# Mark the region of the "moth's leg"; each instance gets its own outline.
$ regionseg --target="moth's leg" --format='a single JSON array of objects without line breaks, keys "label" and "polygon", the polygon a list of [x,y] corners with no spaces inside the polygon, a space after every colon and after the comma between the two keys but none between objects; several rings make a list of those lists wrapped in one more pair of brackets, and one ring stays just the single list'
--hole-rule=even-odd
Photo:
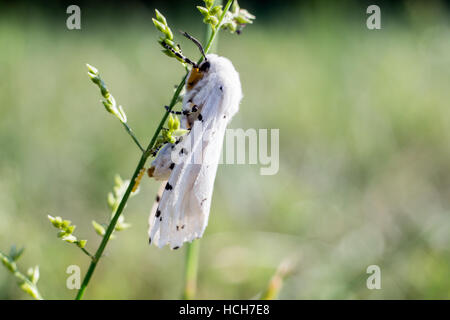
[{"label": "moth's leg", "polygon": [[152,153],[152,156],[155,157],[159,151],[162,147],[163,146],[159,146],[159,147],[155,149]]},{"label": "moth's leg", "polygon": [[[191,110],[186,109],[181,111],[175,111],[171,110],[170,113],[178,115],[185,115],[187,116],[198,111],[198,106],[194,105],[193,106],[191,109]],[[169,111],[169,106],[164,106],[167,111]]]},{"label": "moth's leg", "polygon": [[[170,110],[170,112],[171,114],[182,115],[189,115],[191,112],[187,110],[180,111],[176,111]],[[164,106],[164,107],[168,112],[169,110],[169,106]]]},{"label": "moth's leg", "polygon": [[196,63],[192,61],[188,58],[186,57],[181,53],[175,50],[170,46],[164,42],[162,42],[163,47],[170,51],[176,56],[180,59],[184,61],[186,63],[191,65],[195,68],[199,68],[198,67],[197,63]]}]

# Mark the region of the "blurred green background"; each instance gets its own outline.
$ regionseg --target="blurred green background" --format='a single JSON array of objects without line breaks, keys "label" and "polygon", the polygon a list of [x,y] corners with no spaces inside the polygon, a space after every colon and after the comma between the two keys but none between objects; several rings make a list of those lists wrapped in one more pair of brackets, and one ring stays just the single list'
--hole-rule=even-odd
[{"label": "blurred green background", "polygon": [[[255,24],[247,27],[241,36],[221,33],[218,52],[232,60],[241,77],[244,95],[239,114],[232,121],[231,128],[280,128],[280,170],[275,176],[261,176],[257,165],[220,165],[217,175],[209,225],[201,242],[197,297],[203,299],[251,299],[264,291],[278,266],[287,258],[296,261],[292,275],[285,280],[280,299],[389,299],[450,298],[450,145],[450,36],[448,3],[411,1],[399,3],[381,2],[382,30],[366,29],[366,3],[348,2],[262,2],[241,0],[239,4],[257,16]],[[82,29],[71,31],[66,28],[66,3],[0,3],[0,251],[7,252],[11,244],[27,247],[19,265],[22,270],[39,263],[41,272],[40,291],[48,299],[72,299],[77,292],[66,289],[66,267],[76,264],[86,273],[89,261],[82,252],[56,238],[56,231],[47,220],[47,214],[62,216],[77,225],[76,236],[87,239],[89,251],[95,251],[100,240],[91,226],[91,220],[105,222],[110,218],[105,196],[112,188],[115,173],[129,179],[140,155],[118,121],[99,104],[100,94],[87,76],[85,62],[97,66],[118,103],[123,105],[138,137],[147,144],[184,69],[161,53],[152,19],[154,6],[162,10],[173,30],[183,29],[202,39],[204,26],[195,7],[202,1],[100,4],[81,3]],[[176,299],[182,296],[185,250],[172,251],[147,245],[147,218],[158,184],[147,178],[142,181],[140,194],[129,202],[124,215],[132,227],[111,241],[84,297],[92,299]],[[0,268],[0,299],[28,299],[5,268]],[[366,289],[366,267],[378,264],[382,274],[382,290]],[[198,50],[178,34],[177,38],[188,56],[198,58]]]}]

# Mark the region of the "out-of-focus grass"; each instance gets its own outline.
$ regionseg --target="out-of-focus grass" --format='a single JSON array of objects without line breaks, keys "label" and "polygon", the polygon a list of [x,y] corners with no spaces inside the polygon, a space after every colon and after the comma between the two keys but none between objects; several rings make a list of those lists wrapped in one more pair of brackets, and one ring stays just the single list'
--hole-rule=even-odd
[{"label": "out-of-focus grass", "polygon": [[[221,35],[219,52],[231,59],[240,73],[245,97],[231,127],[254,128],[280,128],[280,172],[274,176],[260,176],[258,166],[221,165],[218,171],[209,227],[202,239],[198,289],[200,298],[252,298],[264,290],[280,262],[290,256],[296,256],[298,270],[285,282],[280,298],[449,298],[450,188],[450,109],[450,28],[441,10],[430,10],[432,17],[422,21],[414,9],[401,24],[394,17],[384,20],[382,31],[370,31],[365,28],[365,14],[315,11],[305,12],[296,9],[281,19],[259,19],[240,36]],[[88,248],[95,249],[99,240],[90,226],[91,220],[106,221],[108,214],[105,196],[112,186],[115,172],[129,178],[138,158],[138,150],[114,118],[106,113],[100,103],[98,93],[87,77],[84,63],[88,62],[99,68],[118,101],[125,109],[136,133],[146,144],[163,112],[163,107],[183,72],[179,65],[161,55],[150,19],[151,11],[116,22],[112,21],[95,22],[91,13],[81,31],[67,31],[63,22],[47,21],[42,17],[24,23],[19,15],[1,16],[0,24],[0,246],[4,251],[13,243],[27,246],[21,265],[41,264],[40,291],[46,298],[73,298],[76,293],[65,288],[67,265],[78,264],[86,271],[89,262],[82,253],[58,240],[46,214],[60,215],[73,221],[80,238],[88,238]],[[158,185],[153,181],[144,178],[140,195],[132,200],[125,211],[126,219],[134,225],[111,242],[87,292],[86,298],[178,298],[182,292],[184,252],[148,247],[146,232],[147,216]],[[0,298],[24,298],[8,274],[0,270]],[[367,290],[365,269],[372,264],[380,265],[382,273],[382,290]],[[198,54],[191,44],[181,40],[184,52]],[[202,29],[197,15],[195,21],[194,34]],[[177,27],[185,29],[187,24],[178,21]]]}]

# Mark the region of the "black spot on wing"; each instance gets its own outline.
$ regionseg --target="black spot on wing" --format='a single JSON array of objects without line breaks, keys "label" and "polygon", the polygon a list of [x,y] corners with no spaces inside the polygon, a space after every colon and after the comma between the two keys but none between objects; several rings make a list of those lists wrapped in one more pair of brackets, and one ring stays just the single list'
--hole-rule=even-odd
[{"label": "black spot on wing", "polygon": [[168,182],[165,187],[165,190],[172,190],[173,188]]},{"label": "black spot on wing", "polygon": [[157,219],[161,214],[161,211],[158,209],[156,212],[155,216],[156,216]]},{"label": "black spot on wing", "polygon": [[175,166],[175,163],[173,163],[168,167],[172,170],[173,170]]}]

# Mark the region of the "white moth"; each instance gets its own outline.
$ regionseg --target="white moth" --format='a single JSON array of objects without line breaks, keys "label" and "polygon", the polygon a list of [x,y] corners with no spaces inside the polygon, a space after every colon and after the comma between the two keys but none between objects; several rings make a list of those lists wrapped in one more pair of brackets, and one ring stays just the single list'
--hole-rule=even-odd
[{"label": "white moth", "polygon": [[149,241],[159,247],[167,245],[176,250],[184,244],[202,236],[207,225],[209,215],[214,183],[226,128],[233,116],[237,113],[242,96],[241,86],[239,76],[229,59],[210,53],[200,65],[194,65],[187,78],[186,85],[186,91],[183,101],[181,121],[181,127],[191,131],[174,144],[168,143],[162,147],[149,170],[149,175],[158,180],[164,181],[157,196],[149,217]]}]

